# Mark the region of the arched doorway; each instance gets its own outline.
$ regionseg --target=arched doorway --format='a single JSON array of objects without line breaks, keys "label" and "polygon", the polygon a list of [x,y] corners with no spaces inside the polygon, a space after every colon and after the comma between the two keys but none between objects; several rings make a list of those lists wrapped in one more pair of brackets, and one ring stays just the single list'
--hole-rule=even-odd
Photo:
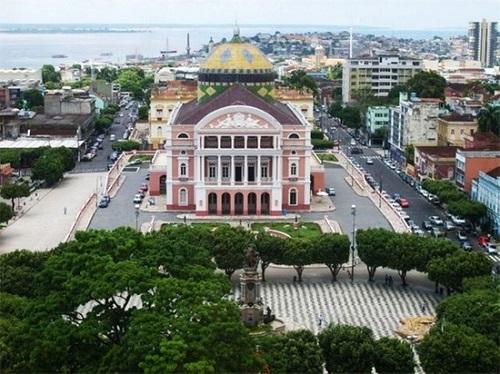
[{"label": "arched doorway", "polygon": [[261,197],[261,214],[264,215],[269,215],[270,213],[270,197],[268,193],[262,193],[260,199]]},{"label": "arched doorway", "polygon": [[248,196],[248,215],[256,215],[256,194],[254,193],[249,193]]},{"label": "arched doorway", "polygon": [[222,214],[224,215],[228,215],[230,214],[231,198],[229,193],[223,193],[222,196]]},{"label": "arched doorway", "polygon": [[242,193],[236,193],[235,196],[235,214],[238,215],[242,215],[243,213],[243,202],[244,202]]},{"label": "arched doorway", "polygon": [[159,188],[160,194],[166,194],[166,175],[161,175],[159,179]]},{"label": "arched doorway", "polygon": [[210,193],[208,196],[208,214],[212,215],[216,215],[217,213],[217,195],[214,193]]}]

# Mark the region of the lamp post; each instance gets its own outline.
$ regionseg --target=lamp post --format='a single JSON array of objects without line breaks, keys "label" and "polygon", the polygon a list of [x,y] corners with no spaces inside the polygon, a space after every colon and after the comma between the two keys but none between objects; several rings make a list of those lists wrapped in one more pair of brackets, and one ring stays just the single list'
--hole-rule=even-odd
[{"label": "lamp post", "polygon": [[381,195],[383,188],[382,189],[383,183],[383,177],[384,176],[380,175],[380,179],[379,196],[379,208],[381,208]]},{"label": "lamp post", "polygon": [[138,220],[140,212],[140,206],[141,205],[137,204],[135,206],[135,227],[137,231],[139,229],[138,224]]},{"label": "lamp post", "polygon": [[354,203],[351,207],[351,213],[353,217],[352,240],[353,240],[351,248],[352,250],[352,265],[351,278],[351,282],[353,282],[354,278],[355,257],[356,245],[356,228],[355,224],[356,212],[356,206]]}]

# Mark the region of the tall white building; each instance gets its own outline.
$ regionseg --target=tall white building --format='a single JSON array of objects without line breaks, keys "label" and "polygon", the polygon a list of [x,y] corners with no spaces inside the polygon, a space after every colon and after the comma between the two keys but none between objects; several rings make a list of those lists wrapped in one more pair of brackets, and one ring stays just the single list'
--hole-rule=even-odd
[{"label": "tall white building", "polygon": [[342,97],[344,103],[352,101],[354,91],[362,89],[370,89],[374,96],[387,96],[392,88],[398,85],[403,85],[418,72],[423,69],[421,60],[405,58],[392,55],[381,55],[376,57],[356,58],[347,59],[343,67]]},{"label": "tall white building", "polygon": [[469,30],[468,37],[469,41],[468,50],[470,58],[477,61],[480,61],[483,67],[490,67],[494,64],[496,59],[497,39],[497,22],[488,22],[484,19],[480,22],[469,22]]},{"label": "tall white building", "polygon": [[390,112],[389,127],[389,134],[390,154],[391,158],[401,164],[405,164],[405,149],[408,145],[421,146],[436,146],[438,139],[438,117],[439,113],[440,99],[428,98],[419,98],[412,96],[408,101],[407,94],[401,92],[399,106],[391,108]]}]

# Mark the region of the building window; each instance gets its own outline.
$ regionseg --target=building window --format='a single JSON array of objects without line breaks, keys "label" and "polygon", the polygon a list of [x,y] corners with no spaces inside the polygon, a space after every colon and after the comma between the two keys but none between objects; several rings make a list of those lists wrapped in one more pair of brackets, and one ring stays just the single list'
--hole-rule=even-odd
[{"label": "building window", "polygon": [[212,179],[216,178],[217,177],[216,168],[215,162],[211,162],[209,165],[209,178]]},{"label": "building window", "polygon": [[205,148],[218,148],[218,140],[217,136],[205,136],[204,141],[205,139],[205,145],[204,143]]},{"label": "building window", "polygon": [[231,141],[231,137],[229,136],[222,136],[221,139],[221,148],[231,148],[232,146]]},{"label": "building window", "polygon": [[183,188],[182,187],[179,191],[179,205],[182,206],[186,206],[188,203],[188,196],[187,189]]},{"label": "building window", "polygon": [[289,135],[288,138],[291,139],[299,139],[299,135],[295,133],[293,133]]},{"label": "building window", "polygon": [[474,129],[470,129],[470,135],[473,135],[474,133]]},{"label": "building window", "polygon": [[180,133],[177,137],[177,138],[182,139],[187,139],[188,137],[189,136],[185,133]]},{"label": "building window", "polygon": [[261,167],[261,178],[268,178],[268,164],[262,164]]},{"label": "building window", "polygon": [[294,161],[292,164],[291,162],[290,169],[290,175],[292,176],[296,176],[297,174],[297,165]]},{"label": "building window", "polygon": [[156,111],[156,115],[159,119],[160,121],[161,119],[161,118],[163,115],[163,109],[157,109]]},{"label": "building window", "polygon": [[455,134],[455,130],[453,129],[450,130],[451,135],[454,135]]},{"label": "building window", "polygon": [[292,188],[289,192],[289,205],[297,205],[297,193],[296,189]]},{"label": "building window", "polygon": [[243,136],[236,136],[234,139],[234,148],[245,148],[245,140]]},{"label": "building window", "polygon": [[229,164],[226,163],[222,165],[222,178],[227,179],[228,179],[230,174],[229,173],[229,168],[230,170]]},{"label": "building window", "polygon": [[260,140],[260,148],[268,149],[272,149],[273,147],[273,137],[271,136],[262,136]]},{"label": "building window", "polygon": [[187,167],[186,162],[185,164],[184,162],[180,164],[180,175],[181,177],[185,177],[187,174]]},{"label": "building window", "polygon": [[247,139],[247,148],[258,148],[258,138],[255,136],[249,136]]},{"label": "building window", "polygon": [[159,126],[157,128],[157,136],[160,137],[161,137],[162,133],[162,128],[163,127]]}]

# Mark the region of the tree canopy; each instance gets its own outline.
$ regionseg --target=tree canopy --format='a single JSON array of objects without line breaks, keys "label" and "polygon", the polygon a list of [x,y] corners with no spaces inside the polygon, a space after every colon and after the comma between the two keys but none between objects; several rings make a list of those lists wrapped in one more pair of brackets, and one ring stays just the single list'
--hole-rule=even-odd
[{"label": "tree canopy", "polygon": [[375,342],[374,357],[374,365],[377,373],[383,374],[385,373],[389,374],[394,373],[414,373],[414,369],[415,365],[413,352],[409,344],[399,339],[384,337]]},{"label": "tree canopy", "polygon": [[56,83],[62,82],[61,81],[61,77],[60,73],[56,71],[53,65],[43,65],[42,68],[42,80],[45,84],[49,82]]},{"label": "tree canopy", "polygon": [[408,93],[415,92],[417,97],[424,98],[444,98],[444,90],[446,86],[446,80],[442,76],[437,73],[433,71],[420,71],[407,81],[405,86]]},{"label": "tree canopy", "polygon": [[309,77],[304,70],[294,70],[289,76],[285,78],[285,84],[295,89],[300,90],[309,89],[316,97],[317,93],[317,85],[313,78]]},{"label": "tree canopy", "polygon": [[484,132],[491,132],[500,137],[500,106],[487,105],[482,108],[479,112],[477,117],[479,126],[479,131]]}]

